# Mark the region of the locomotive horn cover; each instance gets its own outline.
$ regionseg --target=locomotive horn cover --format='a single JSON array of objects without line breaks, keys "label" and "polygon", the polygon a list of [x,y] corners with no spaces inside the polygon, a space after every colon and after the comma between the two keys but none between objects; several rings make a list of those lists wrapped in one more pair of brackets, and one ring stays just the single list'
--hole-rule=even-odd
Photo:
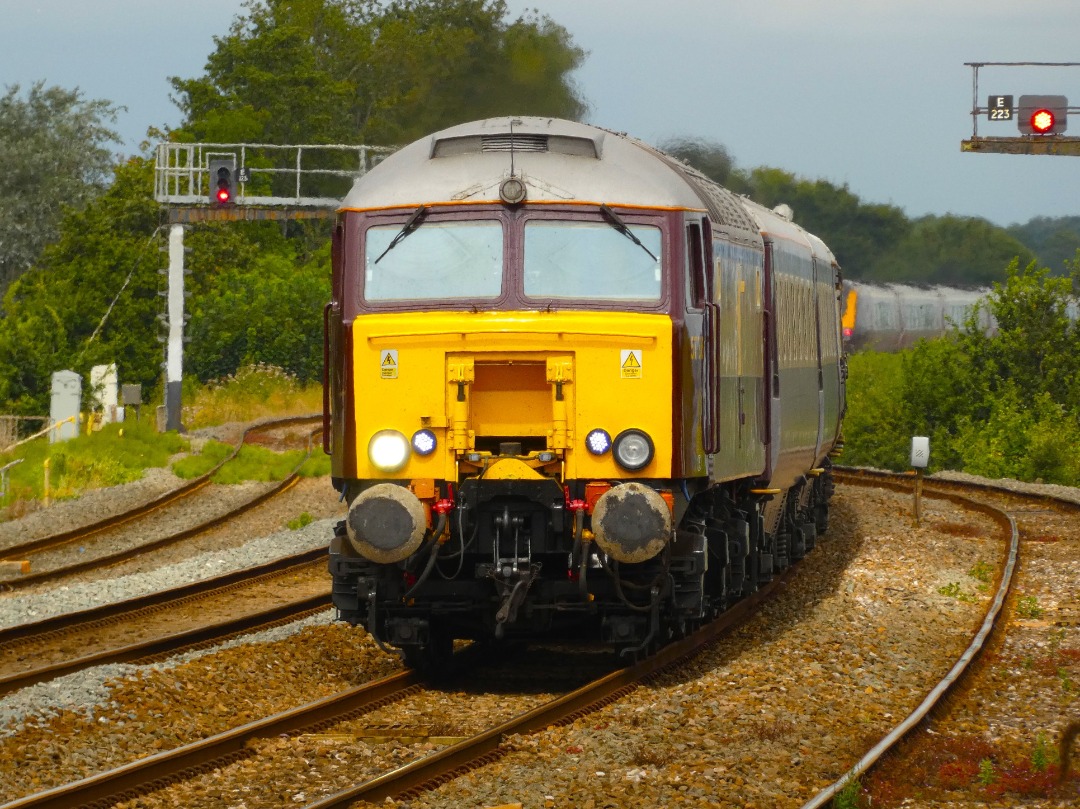
[{"label": "locomotive horn cover", "polygon": [[407,488],[389,483],[380,483],[359,494],[350,507],[347,520],[347,535],[350,543],[357,553],[370,560],[379,563],[393,563],[407,558],[420,546],[426,529],[426,517],[424,509],[416,495]]},{"label": "locomotive horn cover", "polygon": [[672,515],[664,499],[652,488],[635,481],[610,488],[596,502],[592,517],[592,525],[597,543],[604,552],[620,562],[635,563],[647,561],[660,553],[670,537],[672,530]]}]

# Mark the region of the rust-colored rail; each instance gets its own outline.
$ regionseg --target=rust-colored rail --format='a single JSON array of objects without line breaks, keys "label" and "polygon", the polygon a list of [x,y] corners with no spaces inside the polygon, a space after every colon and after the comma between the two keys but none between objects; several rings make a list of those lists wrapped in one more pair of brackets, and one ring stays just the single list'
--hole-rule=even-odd
[{"label": "rust-colored rail", "polygon": [[305,809],[345,809],[358,801],[375,801],[431,789],[452,778],[495,760],[503,754],[502,740],[509,735],[534,733],[554,725],[569,723],[583,715],[594,712],[622,697],[657,675],[698,654],[725,634],[745,621],[761,603],[777,594],[798,568],[793,566],[760,590],[741,601],[689,637],[664,647],[656,654],[636,664],[604,676],[574,691],[535,708],[483,733],[417,760],[376,778],[308,805]]},{"label": "rust-colored rail", "polygon": [[[1019,554],[1019,535],[1014,517],[991,505],[972,500],[958,492],[973,489],[1011,495],[1015,493],[983,484],[969,485],[965,483],[923,479],[923,494],[941,498],[990,516],[1003,530],[1003,538],[1009,549],[995,596],[970,644],[949,671],[927,695],[917,708],[887,734],[836,782],[821,791],[803,805],[802,809],[819,809],[830,801],[850,783],[867,773],[880,759],[928,716],[943,697],[959,683],[985,647],[987,640],[998,627],[998,621],[1010,589]],[[858,469],[833,470],[836,481],[841,484],[888,488],[899,491],[911,491],[913,486],[912,477],[905,475]],[[1021,498],[1057,503],[1065,502],[1036,495]]]},{"label": "rust-colored rail", "polygon": [[99,801],[111,804],[126,794],[144,789],[150,784],[177,778],[184,772],[206,766],[228,756],[241,754],[252,740],[289,733],[339,718],[343,715],[368,710],[398,699],[421,686],[421,676],[414,671],[409,670],[347,690],[307,705],[247,724],[218,735],[135,761],[123,766],[78,781],[25,797],[4,805],[4,809],[68,809]]},{"label": "rust-colored rail", "polygon": [[[501,754],[501,739],[509,733],[529,733],[595,710],[633,689],[651,677],[697,653],[744,620],[762,602],[778,592],[797,568],[793,567],[765,587],[739,603],[689,637],[661,649],[659,653],[629,667],[600,678],[586,686],[540,706],[486,732],[418,760],[357,787],[312,805],[321,809],[346,806],[358,799],[377,799],[419,788],[454,771],[477,765]],[[403,697],[423,684],[419,674],[407,671],[161,754],[151,756],[112,770],[6,804],[4,809],[67,809],[93,802],[126,799],[147,789],[160,787],[191,772],[240,754],[253,739],[296,732],[332,723]],[[485,649],[478,643],[456,653],[461,665],[470,665]]]},{"label": "rust-colored rail", "polygon": [[[88,526],[67,531],[7,549],[4,553],[7,558],[16,558],[58,547],[102,533],[146,516],[178,500],[192,495],[210,483],[212,476],[240,452],[249,435],[292,425],[316,422],[321,416],[308,415],[278,419],[257,424],[247,429],[230,455],[211,470],[198,478],[151,501]],[[284,492],[297,482],[300,469],[311,455],[310,446],[308,454],[287,477],[271,489],[227,512],[193,527],[123,551],[50,570],[0,581],[0,588],[15,589],[117,564],[152,550],[158,549],[202,533],[254,508]],[[312,432],[312,437],[321,429],[321,423]]]},{"label": "rust-colored rail", "polygon": [[[161,609],[167,605],[175,605],[223,593],[292,573],[301,568],[324,565],[326,549],[320,548],[262,565],[165,591],[76,613],[57,616],[32,624],[19,625],[0,630],[0,652],[40,636],[60,634],[70,635]],[[329,582],[326,592],[245,616],[85,656],[0,677],[0,696],[21,688],[98,665],[138,661],[187,649],[209,642],[218,642],[231,636],[280,624],[330,607]]]}]

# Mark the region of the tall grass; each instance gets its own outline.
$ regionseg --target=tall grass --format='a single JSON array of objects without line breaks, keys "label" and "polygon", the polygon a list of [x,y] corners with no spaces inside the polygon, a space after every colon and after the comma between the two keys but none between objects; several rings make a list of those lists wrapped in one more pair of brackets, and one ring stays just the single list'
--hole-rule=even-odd
[{"label": "tall grass", "polygon": [[316,413],[322,410],[322,386],[314,383],[304,385],[280,368],[263,363],[241,368],[233,375],[198,386],[185,396],[190,404],[182,409],[184,425],[192,429],[232,422],[248,422],[266,418]]},{"label": "tall grass", "polygon": [[9,492],[1,505],[8,506],[19,501],[41,500],[45,490],[45,461],[48,460],[50,497],[60,499],[74,496],[84,490],[118,485],[140,479],[145,468],[166,466],[172,456],[187,449],[187,441],[176,433],[157,434],[148,423],[112,424],[88,435],[82,434],[70,440],[53,444],[44,436],[6,453],[0,454],[0,467],[20,458],[21,462],[9,470]]},{"label": "tall grass", "polygon": [[[20,458],[21,462],[9,469],[8,493],[0,501],[0,520],[16,518],[39,507],[45,491],[45,463],[48,459],[50,499],[77,497],[83,491],[127,483],[140,479],[147,468],[168,466],[173,456],[190,450],[190,441],[175,432],[159,433],[154,430],[152,413],[145,413],[138,423],[133,419],[61,442],[50,444],[45,436],[0,455],[0,467]],[[185,390],[184,426],[189,430],[232,422],[250,422],[268,418],[320,412],[323,394],[319,385],[300,385],[294,377],[271,365],[247,366],[226,379]],[[277,453],[263,447],[245,446],[236,458],[215,475],[214,482],[229,483],[245,480],[280,480],[292,471],[305,455],[300,451]],[[180,478],[193,478],[208,471],[231,453],[233,447],[214,441],[206,441],[197,453],[177,460],[171,468]],[[303,476],[329,475],[329,460],[318,451],[300,469]]]}]

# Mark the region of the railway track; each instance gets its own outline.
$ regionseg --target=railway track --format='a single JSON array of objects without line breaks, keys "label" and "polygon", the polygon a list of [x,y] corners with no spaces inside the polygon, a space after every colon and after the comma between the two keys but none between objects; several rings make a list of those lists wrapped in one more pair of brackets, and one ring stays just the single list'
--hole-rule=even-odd
[{"label": "railway track", "polygon": [[[569,700],[570,694],[565,694],[549,701],[550,705],[533,707],[519,715],[522,724],[512,724],[508,721],[486,729],[484,733],[474,734],[476,738],[442,740],[440,750],[410,763],[401,762],[397,767],[386,766],[387,772],[383,772],[377,777],[371,779],[353,789],[332,795],[316,798],[316,790],[310,781],[304,786],[302,785],[290,793],[288,788],[283,788],[282,795],[289,792],[290,797],[287,803],[283,801],[282,805],[306,805],[313,808],[325,809],[332,806],[347,806],[358,800],[371,801],[379,801],[388,796],[403,795],[417,796],[412,805],[419,806],[439,806],[462,805],[462,801],[469,799],[462,797],[461,779],[453,780],[450,774],[462,772],[462,768],[472,767],[478,762],[482,764],[494,761],[498,762],[504,754],[517,759],[522,759],[521,748],[528,746],[519,740],[507,743],[507,739],[520,739],[523,734],[530,733],[539,734],[543,739],[538,743],[540,747],[528,747],[525,758],[535,758],[537,749],[545,749],[548,744],[567,750],[578,750],[579,744],[580,731],[582,725],[601,727],[610,723],[613,727],[624,719],[626,711],[631,710],[625,704],[641,697],[643,691],[649,693],[650,699],[647,704],[652,705],[655,709],[667,712],[664,708],[664,701],[672,699],[672,694],[679,694],[686,690],[700,696],[694,701],[698,702],[707,694],[710,701],[727,699],[722,683],[718,690],[716,685],[698,685],[699,682],[705,682],[702,676],[703,672],[710,677],[721,666],[720,682],[732,679],[731,686],[735,686],[742,676],[738,672],[738,652],[723,652],[718,658],[716,652],[704,653],[677,646],[671,646],[663,651],[678,656],[679,662],[671,662],[665,665],[660,657],[651,658],[642,664],[650,669],[644,673],[633,673],[631,669],[624,670],[599,679],[611,680],[607,685],[596,687],[601,690],[594,691],[589,695],[580,697],[581,702],[575,702],[569,714],[577,717],[577,721],[569,720],[570,724],[564,724],[567,720],[558,718],[560,709],[554,705],[563,700]],[[785,732],[799,733],[799,731],[785,731],[785,724],[788,720],[783,718],[779,705],[773,703],[771,698],[778,687],[783,692],[785,684],[790,686],[792,678],[781,676],[784,670],[779,670],[772,675],[773,684],[768,687],[767,693],[761,687],[750,692],[751,703],[747,703],[745,708],[739,708],[727,721],[736,723],[732,727],[739,727],[740,721],[744,726],[748,723],[751,730],[764,736],[777,735],[782,742]],[[240,746],[248,751],[265,749],[286,742],[266,741],[279,738],[282,732],[290,734],[290,738],[299,739],[316,740],[315,746],[334,748],[339,743],[346,744],[332,733],[317,729],[327,721],[343,721],[325,715],[320,719],[302,718],[292,711],[289,721],[301,722],[306,724],[297,725],[286,731],[274,730],[272,725],[268,726],[264,733],[253,730],[254,735],[245,736]],[[702,726],[699,736],[704,739],[701,750],[685,750],[680,754],[680,758],[701,762],[704,758],[713,761],[713,766],[695,765],[704,768],[705,774],[712,773],[711,778],[722,781],[729,776],[736,780],[745,776],[735,773],[744,773],[755,765],[763,768],[764,764],[744,765],[739,762],[735,750],[742,747],[741,741],[729,752],[725,752],[724,741],[725,737],[721,736],[719,748],[710,747],[707,743],[710,738],[709,728]],[[726,641],[724,646],[733,644],[736,650],[753,646],[760,647],[776,642],[767,636],[762,636],[759,629],[749,629],[744,627],[736,631],[736,640]],[[993,495],[1004,499],[1002,504],[1014,510],[1028,510],[1032,512],[1038,512],[1052,505],[1046,501],[1038,502],[1025,499],[1021,500],[1014,494],[1008,495]],[[224,766],[223,762],[236,759],[229,759],[230,755],[245,757],[248,753],[241,754],[231,753],[225,748],[221,749],[226,751],[213,754],[212,760],[218,763],[211,764],[206,760],[199,761],[198,767],[205,771],[215,769],[219,774],[214,777],[215,782],[222,779],[222,774],[232,769]],[[782,635],[793,635],[791,630],[798,627],[801,618],[785,619],[781,611],[779,619],[775,613],[770,617],[758,619],[758,623],[763,622],[777,627],[777,631]],[[496,774],[488,775],[477,774],[474,778],[490,782],[498,782],[504,784],[504,792],[497,792],[495,788],[483,799],[488,802],[476,805],[494,804],[500,802],[498,795],[504,795],[506,783],[515,781],[516,777],[509,777]],[[169,765],[172,770],[172,775],[162,771],[144,770],[142,775],[135,776],[129,775],[116,776],[123,778],[134,778],[134,781],[143,782],[159,778],[176,778],[175,769],[190,769],[191,765],[189,761],[186,765],[174,767]],[[942,681],[943,685],[936,685],[932,688],[927,688],[928,691],[936,691],[940,689],[942,693],[953,693],[964,683],[964,676],[952,671]],[[639,751],[636,755],[643,760],[636,763],[640,765],[627,770],[627,778],[632,774],[636,777],[660,777],[655,775],[649,776],[641,776],[641,772],[652,772],[649,763],[653,754],[647,751]],[[79,805],[73,801],[83,799],[72,797],[72,793],[68,793],[64,799],[70,802],[48,803],[23,803],[22,801],[38,800],[37,796],[31,796],[9,805],[11,807],[33,806],[42,805],[69,806]],[[146,805],[189,805],[187,799],[177,797],[178,793],[173,791],[175,787],[161,793],[161,803],[151,803]],[[787,802],[774,803],[774,805],[799,805],[809,796],[806,792],[806,788],[820,781],[820,777],[810,777],[804,772],[805,783],[801,795],[797,804],[793,797]],[[802,749],[803,746],[796,735],[787,746],[795,753],[795,757],[808,761],[814,757],[810,752],[804,753]],[[581,718],[586,710],[595,710],[604,704],[610,707],[606,710],[599,708],[605,715],[600,719],[591,719],[586,720]],[[846,762],[836,761],[837,767],[825,766],[821,768],[822,773],[833,769],[836,773],[843,773],[855,756]],[[357,738],[369,739],[371,737],[353,730],[344,735],[353,741],[346,746],[351,750]],[[819,657],[825,652],[827,639],[816,634],[812,633],[819,647],[817,653]],[[935,519],[953,527],[957,526],[957,519],[947,515],[943,516],[933,515]],[[927,498],[937,498],[938,492],[932,482],[928,481],[924,492]],[[446,783],[447,787],[434,793],[421,794],[426,788],[438,783]],[[841,491],[854,488],[858,484],[855,479],[847,478],[841,484]],[[883,485],[881,480],[862,475],[868,486],[879,488]],[[596,765],[598,769],[609,770],[618,765],[609,759],[606,762],[602,761]],[[898,482],[902,492],[910,493],[910,480]],[[1003,597],[993,599],[992,603],[997,604],[997,611],[1000,616],[1002,599],[1007,602],[1008,598]],[[106,781],[97,780],[97,789],[113,790],[109,794],[115,794],[116,788],[100,786]],[[307,804],[294,800],[297,794],[303,795],[306,791],[308,798]],[[782,595],[787,589],[788,583],[775,584]],[[823,548],[828,549],[829,543],[837,540],[826,537],[821,544]],[[789,655],[784,659],[790,659],[793,667],[798,666],[798,659],[793,655]],[[993,629],[979,632],[993,641]],[[560,788],[558,784],[553,784],[550,789],[557,797]],[[682,768],[676,767],[677,775],[684,778],[688,777]],[[798,582],[791,583],[790,590],[795,591],[799,589]],[[745,602],[739,609],[752,609],[753,605]],[[843,593],[846,586],[836,585],[833,589]],[[491,768],[498,774],[500,763],[495,763]],[[920,727],[920,721],[924,724],[926,720],[915,720],[913,727]],[[823,729],[822,734],[823,745],[829,736]],[[1003,524],[999,515],[992,518],[999,525]],[[720,629],[720,624],[713,623],[708,629]],[[732,736],[732,745],[740,737],[735,732]],[[87,780],[105,779],[107,773]],[[134,782],[126,782],[124,789],[132,788]],[[642,682],[651,683],[647,689],[641,689]],[[609,686],[612,690],[605,695],[600,692]],[[740,787],[736,782],[734,786],[745,791],[747,783]],[[664,767],[671,769],[675,762],[668,762]],[[165,753],[150,758],[157,759],[167,756]],[[316,730],[303,731],[303,727],[316,728]],[[310,758],[314,759],[319,758],[315,753],[311,753]],[[727,617],[736,618],[736,613],[729,613]],[[942,492],[943,495],[954,496],[955,493]],[[742,718],[744,712],[748,712],[749,719]],[[549,776],[553,781],[557,778],[553,772]],[[797,568],[792,575],[798,575],[801,568]],[[812,801],[806,805],[823,805]],[[980,513],[986,513],[985,506],[980,508]],[[854,592],[857,597],[859,591],[860,583]],[[972,653],[964,653],[969,659],[973,657]],[[843,778],[833,778],[835,782],[843,781]],[[765,717],[760,719],[753,719],[754,715]],[[176,755],[181,756],[186,755],[177,750]],[[807,561],[813,560],[815,556],[811,554]],[[693,639],[681,642],[688,645]],[[394,703],[398,708],[405,703]],[[894,592],[904,588],[893,587]],[[574,759],[578,757],[580,753],[573,753]],[[256,768],[247,772],[260,772]],[[766,720],[773,722],[773,725],[767,725]],[[582,764],[588,769],[592,764]],[[719,783],[714,785],[719,788],[724,785]],[[863,730],[854,732],[864,735]],[[567,744],[568,739],[576,743]],[[658,740],[657,744],[662,745],[662,740]],[[309,744],[308,750],[315,749]],[[795,766],[805,766],[801,762]],[[196,792],[199,787],[191,787]],[[859,710],[852,706],[851,711]],[[564,723],[562,727],[558,727],[560,722]],[[798,608],[794,611],[802,614]],[[708,658],[702,663],[702,657]],[[635,712],[642,708],[633,708]],[[695,724],[691,721],[683,724]],[[270,772],[268,768],[261,772]],[[705,692],[698,689],[709,689]],[[869,764],[861,769],[866,770]],[[315,769],[313,765],[307,769]],[[644,782],[637,786],[645,786]],[[820,798],[821,802],[828,798]],[[340,712],[335,712],[340,718]],[[598,773],[599,777],[605,773]],[[194,801],[190,805],[197,805]],[[784,597],[789,598],[791,593]],[[1001,576],[1003,583],[1005,577]],[[773,719],[767,720],[772,715]],[[904,725],[905,721],[898,724]],[[230,734],[219,734],[225,736]],[[183,762],[182,758],[177,760]],[[905,595],[905,599],[910,597]],[[871,726],[876,726],[876,722]],[[622,769],[627,769],[624,765]]]},{"label": "railway track", "polygon": [[[987,514],[998,524],[1008,545],[1008,553],[1005,563],[997,577],[997,589],[977,632],[971,642],[949,670],[912,712],[891,730],[835,782],[819,792],[803,805],[803,809],[817,809],[829,803],[850,783],[854,783],[872,768],[887,753],[899,744],[904,737],[926,719],[946,694],[958,684],[985,647],[991,636],[1000,626],[1000,617],[1012,585],[1020,550],[1019,532],[1014,518],[1004,511],[987,503],[974,500],[960,493],[965,487],[953,484],[937,485],[936,481],[928,485],[924,484],[924,494],[950,500],[967,508]],[[837,471],[835,474],[838,484],[874,486],[882,486],[901,491],[912,489],[910,481],[883,473],[872,473]]]},{"label": "railway track", "polygon": [[[64,809],[91,804],[106,806],[138,796],[176,781],[233,763],[263,740],[314,732],[349,721],[382,706],[414,695],[422,690],[420,675],[406,671],[182,747],[140,760],[92,777],[8,803],[3,809]],[[744,619],[761,603],[783,588],[790,577],[791,570],[691,636],[661,649],[658,653],[634,665],[613,671],[537,704],[529,710],[422,757],[311,804],[311,809],[345,808],[355,802],[377,800],[415,790],[445,778],[448,773],[497,758],[506,736],[531,733],[592,711],[616,699],[706,646]],[[476,644],[456,654],[457,666],[475,666],[486,650]],[[550,686],[553,675],[545,670],[538,679]],[[467,702],[460,705],[463,712],[470,710]]]},{"label": "railway track", "polygon": [[[94,523],[11,546],[3,551],[4,560],[30,561],[32,569],[37,569],[39,559],[46,558],[60,549],[70,548],[77,543],[105,542],[120,529],[132,534],[139,521],[149,519],[161,511],[184,501],[209,486],[214,474],[237,455],[249,437],[275,429],[304,424],[320,424],[309,436],[309,456],[311,451],[310,440],[321,428],[321,416],[309,415],[265,421],[247,428],[230,455],[208,472],[184,485],[146,503]],[[79,547],[76,554],[69,553],[75,560],[49,560],[42,565],[43,569],[0,581],[0,589],[19,589],[115,565],[154,550],[166,547],[210,530],[264,503],[295,485],[306,457],[285,479],[259,494],[231,507],[225,512],[181,531],[97,556],[92,552],[84,555],[85,547]]]},{"label": "railway track", "polygon": [[[329,585],[325,570],[326,550],[319,548],[221,576],[76,613],[67,613],[37,622],[0,629],[0,695],[98,665],[127,662],[143,663],[249,632],[301,618],[330,606]],[[206,616],[227,615],[229,601],[246,603],[248,611],[236,617],[208,622]],[[300,589],[304,597],[281,598],[280,590],[287,588],[291,594]],[[179,614],[202,613],[202,620],[183,618]],[[259,598],[274,605],[258,608]],[[79,657],[71,657],[72,647],[80,650]],[[299,587],[296,580],[312,583]]]},{"label": "railway track", "polygon": [[[997,800],[1013,805],[1034,801],[1034,805],[1075,805],[1080,796],[1075,742],[1080,712],[1069,678],[1080,672],[1080,529],[1077,499],[980,482],[933,479],[930,483],[932,490],[946,494],[975,491],[982,502],[1006,513],[1019,535],[1024,559],[1014,578],[1012,595],[994,600],[997,611],[992,629],[980,631],[971,648],[979,647],[964,670],[944,683],[935,703],[916,713],[917,722],[905,723],[909,732],[892,739],[848,773],[850,779],[862,772],[865,798],[875,805],[899,805],[916,799],[922,806],[982,806]],[[859,470],[855,473],[865,483],[881,479],[881,473]],[[883,483],[903,490],[906,484],[893,478]],[[1047,599],[1045,608],[1038,606],[1036,593]],[[1071,775],[1066,779],[1072,755]]]}]

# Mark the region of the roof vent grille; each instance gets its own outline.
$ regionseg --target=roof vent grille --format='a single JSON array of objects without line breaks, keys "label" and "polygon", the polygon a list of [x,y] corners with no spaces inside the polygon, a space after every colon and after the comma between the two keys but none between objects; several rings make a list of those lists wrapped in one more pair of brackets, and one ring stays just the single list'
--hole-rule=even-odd
[{"label": "roof vent grille", "polygon": [[512,133],[504,132],[499,134],[471,135],[443,138],[435,141],[432,151],[432,158],[441,158],[481,153],[551,153],[599,159],[599,142],[589,138],[554,134],[534,133]]},{"label": "roof vent grille", "polygon": [[509,152],[513,150],[519,152],[548,152],[548,136],[540,134],[508,134],[490,135],[482,136],[482,152]]}]

